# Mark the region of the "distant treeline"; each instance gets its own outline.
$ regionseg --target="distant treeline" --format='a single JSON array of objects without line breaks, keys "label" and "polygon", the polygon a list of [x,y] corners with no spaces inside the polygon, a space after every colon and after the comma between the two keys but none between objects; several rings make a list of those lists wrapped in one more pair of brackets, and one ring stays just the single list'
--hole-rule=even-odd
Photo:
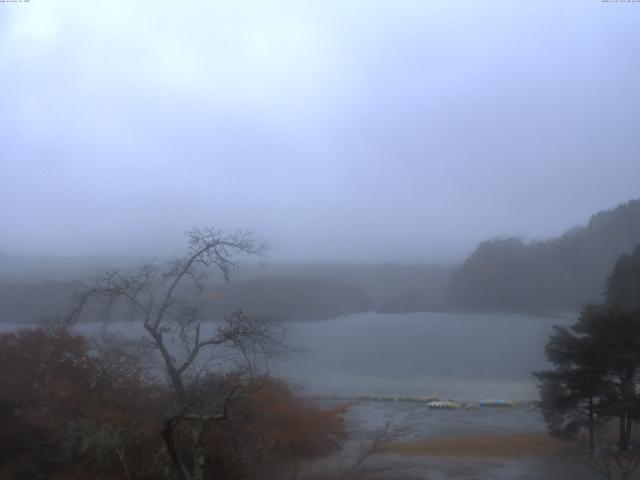
[{"label": "distant treeline", "polygon": [[[221,318],[240,308],[251,315],[272,317],[288,321],[328,319],[347,314],[367,311],[404,312],[445,309],[446,287],[451,271],[451,267],[424,265],[407,266],[391,264],[380,265],[344,264],[291,264],[266,266],[259,268],[247,266],[228,283],[221,280],[219,276],[213,276],[209,286],[204,293],[207,314],[212,320]],[[75,258],[69,267],[61,260],[43,259],[45,280],[38,279],[39,271],[34,259],[28,259],[30,276],[14,278],[13,273],[19,269],[21,259],[11,256],[12,270],[0,271],[0,322],[17,323],[36,323],[64,315],[73,308],[73,293],[80,285],[80,280],[70,280],[95,273],[95,260],[87,261],[85,265]],[[99,311],[89,308],[85,320],[99,320]],[[128,318],[128,311],[116,309],[112,311],[112,318]],[[52,280],[56,275],[56,268],[60,268],[62,280]],[[103,264],[108,265],[108,259],[100,259]]]},{"label": "distant treeline", "polygon": [[560,237],[544,241],[525,242],[517,238],[500,238],[483,242],[452,275],[449,287],[449,303],[452,308],[532,310],[569,308],[574,310],[585,303],[601,301],[604,292],[607,278],[617,260],[621,255],[630,253],[640,241],[640,200],[634,200],[620,205],[616,208],[593,215],[586,226],[572,229]]},{"label": "distant treeline", "polygon": [[233,311],[242,310],[250,315],[267,316],[284,320],[320,320],[356,312],[369,311],[373,309],[371,301],[363,289],[353,285],[333,279],[284,277],[262,277],[251,280],[222,284],[212,289],[209,294],[210,298],[206,308],[212,318],[221,318]]},{"label": "distant treeline", "polygon": [[[595,214],[586,226],[573,228],[558,238],[527,243],[518,238],[500,238],[483,242],[458,268],[443,265],[349,264],[276,264],[259,267],[247,265],[227,284],[218,276],[213,276],[205,293],[210,318],[217,319],[241,308],[251,315],[270,316],[289,321],[326,319],[357,312],[371,311],[398,313],[452,309],[533,311],[578,310],[584,303],[601,301],[608,276],[620,255],[631,253],[640,242],[640,200],[634,200],[610,210]],[[134,263],[137,259],[79,258],[63,259],[0,256],[0,322],[31,323],[62,315],[72,307],[71,298],[81,279],[109,267],[122,267]]]}]

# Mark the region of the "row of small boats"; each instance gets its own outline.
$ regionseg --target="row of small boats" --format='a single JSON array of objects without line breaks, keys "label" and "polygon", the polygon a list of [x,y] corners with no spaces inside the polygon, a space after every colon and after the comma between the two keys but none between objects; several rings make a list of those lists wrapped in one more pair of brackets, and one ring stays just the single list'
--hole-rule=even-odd
[{"label": "row of small boats", "polygon": [[516,406],[517,402],[513,400],[501,399],[487,399],[476,402],[457,402],[449,399],[443,400],[436,396],[424,397],[404,397],[390,396],[368,395],[354,396],[356,397],[331,396],[313,397],[317,399],[344,401],[370,401],[393,402],[414,402],[426,404],[429,409],[472,409],[482,407],[506,408]]},{"label": "row of small boats", "polygon": [[449,400],[443,401],[438,400],[429,402],[427,404],[428,408],[433,409],[472,409],[482,407],[486,407],[503,408],[516,406],[517,402],[512,400],[494,399],[482,400],[477,403],[462,403]]}]

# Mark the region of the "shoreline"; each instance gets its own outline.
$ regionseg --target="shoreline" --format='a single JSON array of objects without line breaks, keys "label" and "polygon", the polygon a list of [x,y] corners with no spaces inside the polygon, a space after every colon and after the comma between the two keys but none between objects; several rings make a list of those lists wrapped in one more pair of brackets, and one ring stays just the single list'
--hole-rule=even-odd
[{"label": "shoreline", "polygon": [[480,434],[456,435],[448,437],[421,439],[409,441],[395,442],[387,446],[381,453],[386,454],[406,456],[418,456],[487,459],[511,459],[531,457],[547,457],[561,454],[569,449],[570,445],[558,440],[543,432],[531,432],[529,433],[494,434]]}]

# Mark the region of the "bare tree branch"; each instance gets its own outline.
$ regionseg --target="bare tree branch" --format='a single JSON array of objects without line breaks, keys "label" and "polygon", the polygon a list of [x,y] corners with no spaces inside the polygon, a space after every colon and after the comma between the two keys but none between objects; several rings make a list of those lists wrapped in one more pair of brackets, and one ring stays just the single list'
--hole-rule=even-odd
[{"label": "bare tree branch", "polygon": [[356,457],[354,462],[344,473],[342,478],[347,479],[363,473],[370,473],[371,470],[363,468],[367,461],[373,456],[383,452],[390,443],[408,434],[410,430],[404,427],[395,427],[388,423],[381,429],[376,431],[371,439],[361,445],[360,452]]},{"label": "bare tree branch", "polygon": [[[175,409],[167,415],[162,433],[169,456],[176,472],[181,480],[202,480],[202,467],[204,460],[202,438],[210,423],[227,419],[229,404],[243,382],[242,377],[230,391],[218,392],[208,369],[215,357],[222,351],[235,351],[245,364],[244,370],[252,376],[257,369],[259,360],[266,367],[268,357],[286,350],[283,337],[274,335],[273,323],[263,319],[252,319],[240,311],[233,313],[217,324],[213,333],[205,335],[203,330],[205,301],[200,296],[206,287],[207,267],[215,267],[228,281],[239,266],[238,258],[241,254],[262,257],[266,246],[256,241],[250,232],[238,230],[232,233],[207,227],[186,232],[188,247],[184,256],[172,259],[163,265],[154,260],[128,270],[110,270],[95,278],[77,292],[76,305],[66,322],[76,322],[89,302],[102,305],[105,322],[109,320],[115,307],[126,306],[131,319],[141,318],[147,337],[147,345],[151,345],[159,354],[175,398]],[[179,448],[178,427],[183,421],[189,424],[195,446],[189,461],[183,458]],[[193,286],[190,296],[184,294],[185,285]],[[217,394],[222,395],[221,401],[211,401],[210,396]],[[178,341],[183,350],[176,352],[172,345]]]}]

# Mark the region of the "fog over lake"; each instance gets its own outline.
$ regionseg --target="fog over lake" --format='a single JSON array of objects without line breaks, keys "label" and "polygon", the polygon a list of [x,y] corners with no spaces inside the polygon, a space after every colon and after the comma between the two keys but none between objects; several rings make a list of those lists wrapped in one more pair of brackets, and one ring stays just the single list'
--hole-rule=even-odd
[{"label": "fog over lake", "polygon": [[487,0],[319,1],[257,0],[166,2],[154,0],[0,0],[0,480],[44,479],[177,480],[592,480],[582,460],[619,466],[602,477],[631,479],[623,460],[640,473],[640,0]]},{"label": "fog over lake", "polygon": [[437,313],[389,314],[364,313],[351,315],[323,322],[296,324],[292,326],[291,344],[307,349],[307,353],[277,365],[274,371],[318,394],[353,395],[363,394],[409,396],[429,396],[433,395],[467,401],[498,397],[526,400],[537,400],[537,392],[531,372],[548,367],[544,354],[544,347],[554,324],[568,324],[574,321],[535,317],[519,314],[479,314]]},{"label": "fog over lake", "polygon": [[[287,342],[294,351],[289,357],[272,361],[271,370],[275,376],[284,379],[307,394],[347,396],[372,395],[397,396],[436,396],[463,401],[477,401],[484,398],[503,398],[519,400],[537,400],[536,384],[531,372],[549,367],[543,351],[554,324],[569,325],[573,320],[504,313],[439,313],[383,314],[371,312],[344,316],[325,321],[292,323],[287,325]],[[144,334],[141,322],[110,322],[109,329],[130,338]],[[80,323],[76,328],[82,333],[97,334],[105,325],[94,323]],[[16,329],[17,325],[0,323],[2,330]]]}]

